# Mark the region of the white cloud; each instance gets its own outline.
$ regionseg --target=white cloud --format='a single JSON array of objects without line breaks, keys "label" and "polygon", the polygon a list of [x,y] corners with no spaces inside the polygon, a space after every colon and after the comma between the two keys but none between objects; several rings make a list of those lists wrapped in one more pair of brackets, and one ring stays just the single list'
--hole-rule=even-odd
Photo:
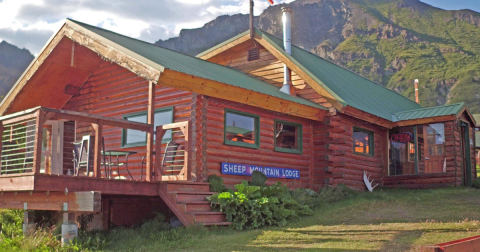
[{"label": "white cloud", "polygon": [[[2,0],[0,4],[0,41],[5,40],[20,47],[25,47],[36,55],[51,36],[59,30],[67,17],[86,23],[97,26],[132,37],[141,39],[150,42],[177,36],[182,28],[197,28],[221,15],[241,13],[245,14],[249,12],[249,0],[144,0],[140,1],[120,0],[113,2],[109,0],[84,0],[80,1],[64,0]],[[269,4],[267,0],[255,0],[255,15],[259,15]],[[294,0],[281,0],[274,3],[291,2]]]}]

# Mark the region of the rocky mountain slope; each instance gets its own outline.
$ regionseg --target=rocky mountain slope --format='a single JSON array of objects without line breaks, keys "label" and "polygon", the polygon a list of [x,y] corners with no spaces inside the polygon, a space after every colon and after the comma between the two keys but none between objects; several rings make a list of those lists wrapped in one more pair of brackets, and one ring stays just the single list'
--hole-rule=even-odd
[{"label": "rocky mountain slope", "polygon": [[8,92],[23,72],[35,57],[26,49],[21,49],[4,41],[0,42],[0,43],[0,97],[3,98]]},{"label": "rocky mountain slope", "polygon": [[[480,14],[469,10],[449,11],[436,8],[416,0],[297,0],[289,4],[292,9],[292,39],[294,44],[354,71],[414,100],[413,79],[420,79],[420,101],[423,106],[430,106],[465,101],[473,113],[480,113],[480,39]],[[196,54],[248,29],[248,15],[235,15],[233,16],[222,16],[197,29],[182,30],[179,36],[165,41],[159,40],[156,44],[192,55]],[[265,10],[256,20],[256,26],[279,37],[282,36],[281,5],[274,5]]]}]

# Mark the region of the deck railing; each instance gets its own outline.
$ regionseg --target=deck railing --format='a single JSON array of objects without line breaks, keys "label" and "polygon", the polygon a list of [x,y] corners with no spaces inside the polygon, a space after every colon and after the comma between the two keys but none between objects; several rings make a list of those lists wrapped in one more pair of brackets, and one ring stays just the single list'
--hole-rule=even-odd
[{"label": "deck railing", "polygon": [[[156,142],[154,146],[154,130],[152,125],[107,117],[72,111],[59,110],[41,107],[35,108],[0,117],[0,130],[2,138],[0,145],[0,176],[15,174],[48,174],[67,175],[62,164],[60,173],[52,173],[51,167],[45,157],[45,153],[52,150],[51,145],[55,144],[53,140],[45,141],[48,137],[44,132],[44,124],[49,120],[54,120],[72,121],[90,124],[93,131],[89,132],[94,140],[89,150],[93,150],[93,173],[83,174],[87,177],[119,179],[118,178],[148,181],[177,180],[190,180],[189,159],[191,153],[189,145],[190,128],[189,121],[169,124],[157,127]],[[129,176],[108,176],[106,172],[101,169],[106,166],[103,138],[105,132],[113,139],[108,145],[114,145],[121,149],[121,145],[111,134],[113,128],[137,130],[147,133],[147,143],[141,153],[142,158],[137,155],[136,159],[142,165],[141,174],[134,178]],[[162,143],[162,138],[167,131],[172,131],[172,143]],[[169,146],[175,146],[174,151],[167,150]]]}]

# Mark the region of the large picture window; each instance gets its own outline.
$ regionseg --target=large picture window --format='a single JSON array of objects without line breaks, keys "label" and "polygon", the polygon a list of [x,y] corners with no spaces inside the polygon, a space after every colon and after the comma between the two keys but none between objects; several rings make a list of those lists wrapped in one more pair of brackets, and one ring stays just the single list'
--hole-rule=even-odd
[{"label": "large picture window", "polygon": [[259,148],[259,117],[256,115],[241,112],[227,109],[225,112],[225,144],[253,148]]},{"label": "large picture window", "polygon": [[283,152],[302,154],[302,125],[294,123],[277,120],[275,122],[275,150]]},{"label": "large picture window", "polygon": [[[127,129],[123,129],[122,142],[122,147],[145,146],[147,141],[147,136],[146,132],[141,131],[137,130]],[[173,122],[173,107],[169,107],[167,108],[158,109],[155,111],[154,124],[154,128],[161,125],[168,124]],[[147,123],[147,111],[123,116],[124,121],[125,120],[142,123]],[[171,140],[172,134],[170,130],[168,130],[163,137],[162,142],[169,141]]]},{"label": "large picture window", "polygon": [[374,133],[371,131],[360,128],[354,127],[353,130],[353,140],[354,148],[353,152],[357,154],[370,155],[374,156]]}]

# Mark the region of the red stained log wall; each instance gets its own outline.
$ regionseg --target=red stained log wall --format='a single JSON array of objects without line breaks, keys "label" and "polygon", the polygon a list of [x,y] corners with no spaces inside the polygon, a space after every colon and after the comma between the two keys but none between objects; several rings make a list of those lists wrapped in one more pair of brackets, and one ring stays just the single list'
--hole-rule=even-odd
[{"label": "red stained log wall", "polygon": [[[313,187],[312,180],[311,171],[313,171],[313,149],[312,142],[313,121],[285,115],[236,103],[228,102],[223,100],[212,98],[208,98],[206,110],[206,164],[208,167],[208,174],[214,174],[223,176],[225,184],[231,186],[249,178],[244,176],[226,175],[221,175],[221,162],[227,162],[265,166],[284,168],[291,168],[300,170],[300,179],[268,179],[269,182],[281,181],[292,188],[308,188]],[[226,108],[258,115],[260,116],[260,148],[256,149],[227,145],[224,144],[224,122],[225,110]],[[293,154],[274,151],[274,123],[275,119],[283,120],[301,124],[303,129],[303,154]]]},{"label": "red stained log wall", "polygon": [[[125,69],[113,63],[104,62],[80,89],[80,95],[72,97],[62,109],[82,112],[121,119],[125,115],[140,112],[146,112],[148,103],[148,81]],[[174,122],[178,122],[190,120],[194,103],[194,96],[192,92],[178,90],[168,87],[156,86],[155,105],[156,109],[174,106]],[[129,158],[129,169],[135,179],[140,179],[141,165],[142,158],[145,154],[146,146],[133,147],[129,148],[121,148],[121,143],[122,129],[114,127],[104,126],[103,134],[105,141],[105,150],[126,150],[139,152]],[[76,127],[76,141],[80,140],[83,135],[94,135],[93,129],[90,123],[77,122]],[[120,167],[120,175],[129,178],[124,167]],[[179,143],[183,142],[183,138],[176,134],[173,139]],[[143,180],[145,177],[145,166],[143,172]],[[72,160],[71,153],[67,160]]]}]

